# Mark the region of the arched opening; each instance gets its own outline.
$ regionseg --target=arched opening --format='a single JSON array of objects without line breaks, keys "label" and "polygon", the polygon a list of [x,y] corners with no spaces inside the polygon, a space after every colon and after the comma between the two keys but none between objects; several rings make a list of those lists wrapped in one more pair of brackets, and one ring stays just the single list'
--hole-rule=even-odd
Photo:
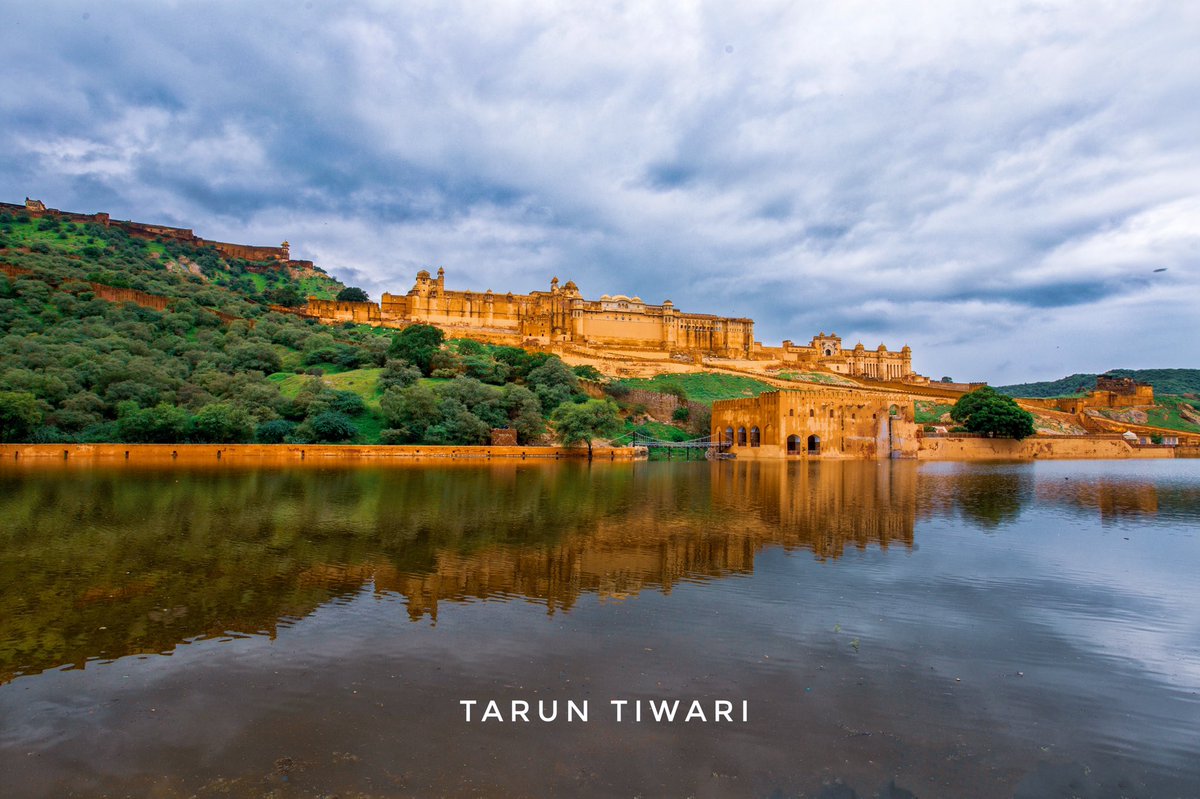
[{"label": "arched opening", "polygon": [[750,447],[759,447],[761,442],[761,435],[758,426],[753,426],[750,431]]},{"label": "arched opening", "polygon": [[737,446],[746,446],[747,442],[747,435],[745,427],[739,427],[737,431]]},{"label": "arched opening", "polygon": [[808,437],[807,442],[808,455],[819,455],[820,451],[820,437],[814,434]]},{"label": "arched opening", "polygon": [[899,409],[896,404],[892,404],[889,408],[889,415],[894,416],[899,416]]},{"label": "arched opening", "polygon": [[724,434],[724,444],[728,446],[732,446],[734,442],[734,431],[732,427],[726,427]]},{"label": "arched opening", "polygon": [[815,409],[811,408],[809,410],[809,414],[810,418],[815,417]]},{"label": "arched opening", "polygon": [[800,436],[796,435],[791,435],[787,438],[786,447],[787,455],[800,455],[801,453],[802,440]]}]

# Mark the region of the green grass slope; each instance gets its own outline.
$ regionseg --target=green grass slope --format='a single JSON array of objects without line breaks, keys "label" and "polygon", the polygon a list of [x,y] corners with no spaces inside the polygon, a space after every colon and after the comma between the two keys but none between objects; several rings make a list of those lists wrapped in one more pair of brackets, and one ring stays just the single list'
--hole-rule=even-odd
[{"label": "green grass slope", "polygon": [[757,396],[763,392],[776,390],[774,386],[750,377],[716,373],[689,373],[685,374],[663,374],[650,378],[635,378],[617,381],[630,389],[638,389],[661,392],[673,386],[682,388],[689,400],[711,405],[713,401]]}]

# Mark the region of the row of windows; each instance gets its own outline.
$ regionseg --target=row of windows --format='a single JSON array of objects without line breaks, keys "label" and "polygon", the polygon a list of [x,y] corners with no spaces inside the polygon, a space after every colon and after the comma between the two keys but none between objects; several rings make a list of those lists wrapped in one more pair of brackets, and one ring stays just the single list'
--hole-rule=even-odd
[{"label": "row of windows", "polygon": [[[743,447],[748,445],[752,447],[759,447],[761,442],[760,429],[756,425],[748,430],[744,427],[738,427],[735,440],[735,430],[731,427],[726,427],[723,444],[730,446],[734,445],[736,440],[736,446]],[[797,454],[801,452],[802,440],[805,445],[809,454],[817,454],[820,450],[820,437],[814,434],[807,437],[806,441],[797,435],[790,435],[786,441],[788,454]]]}]

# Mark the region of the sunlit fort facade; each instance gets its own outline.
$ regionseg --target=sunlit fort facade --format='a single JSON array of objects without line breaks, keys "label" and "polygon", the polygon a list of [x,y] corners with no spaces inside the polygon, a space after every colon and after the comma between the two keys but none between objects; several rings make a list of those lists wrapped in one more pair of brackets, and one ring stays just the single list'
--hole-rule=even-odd
[{"label": "sunlit fort facade", "polygon": [[678,310],[669,299],[655,306],[636,296],[604,295],[597,300],[585,300],[575,282],[552,279],[549,290],[524,294],[446,290],[444,270],[439,268],[435,278],[426,270],[418,271],[414,286],[404,295],[384,293],[380,303],[308,299],[306,313],[327,323],[350,322],[395,327],[419,322],[439,326],[451,335],[463,335],[523,346],[567,344],[600,349],[667,352],[697,357],[777,361],[790,368],[819,368],[848,376],[891,381],[921,380],[912,372],[910,347],[891,352],[882,344],[871,350],[860,344],[844,349],[839,335],[821,333],[804,346],[785,341],[778,347],[767,347],[754,340],[753,319],[689,313]]}]

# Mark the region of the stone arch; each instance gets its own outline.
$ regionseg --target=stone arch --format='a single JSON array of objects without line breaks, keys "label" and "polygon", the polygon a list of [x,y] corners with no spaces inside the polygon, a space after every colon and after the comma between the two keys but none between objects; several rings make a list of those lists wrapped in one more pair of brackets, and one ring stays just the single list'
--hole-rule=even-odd
[{"label": "stone arch", "polygon": [[741,447],[747,445],[747,432],[745,427],[739,427],[737,431],[737,446]]},{"label": "stone arch", "polygon": [[761,444],[761,433],[759,427],[753,426],[750,430],[750,447],[759,447]]},{"label": "stone arch", "polygon": [[821,445],[820,438],[817,434],[813,434],[807,437],[807,449],[809,455],[819,455]]},{"label": "stone arch", "polygon": [[800,436],[794,434],[789,436],[788,437],[786,443],[786,451],[788,455],[798,455],[802,454],[802,440]]},{"label": "stone arch", "polygon": [[734,442],[734,429],[731,427],[726,427],[724,433],[724,444],[728,446],[732,446]]}]

